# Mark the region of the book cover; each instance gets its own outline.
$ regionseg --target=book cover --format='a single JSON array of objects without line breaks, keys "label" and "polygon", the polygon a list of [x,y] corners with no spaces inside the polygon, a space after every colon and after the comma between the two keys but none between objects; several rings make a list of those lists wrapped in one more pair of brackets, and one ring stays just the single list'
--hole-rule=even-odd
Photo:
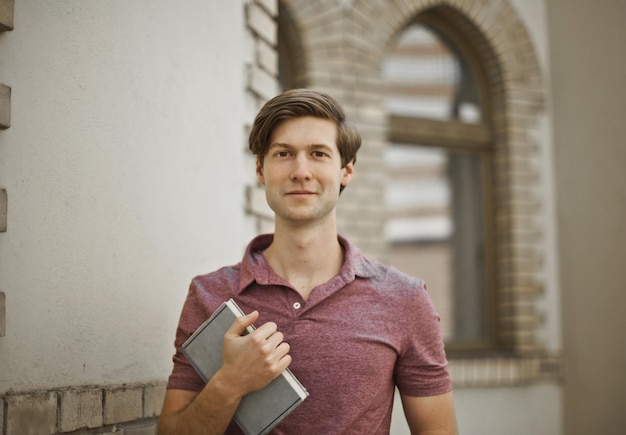
[{"label": "book cover", "polygon": [[[255,435],[266,434],[303,401],[309,394],[288,368],[264,388],[250,393],[243,398],[235,414],[234,419],[246,435]],[[200,326],[181,347],[181,351],[206,383],[221,367],[222,359],[223,336],[236,318],[245,315],[234,300],[230,299],[222,304],[205,323]],[[255,327],[249,326],[248,332],[252,331]]]}]

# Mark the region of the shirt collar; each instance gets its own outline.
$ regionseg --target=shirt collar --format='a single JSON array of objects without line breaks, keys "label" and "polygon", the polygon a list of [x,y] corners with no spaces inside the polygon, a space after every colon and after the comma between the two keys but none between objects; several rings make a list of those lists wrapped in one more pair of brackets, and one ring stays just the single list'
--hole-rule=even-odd
[{"label": "shirt collar", "polygon": [[[239,286],[237,292],[241,293],[251,284],[256,281],[257,283],[263,285],[280,284],[289,285],[286,281],[275,273],[270,267],[262,253],[273,241],[273,234],[264,234],[254,238],[247,247],[241,263],[241,270]],[[374,266],[371,261],[364,257],[358,247],[354,245],[341,235],[338,235],[339,243],[343,246],[345,251],[344,262],[339,274],[346,283],[353,281],[356,277],[365,278],[372,278],[376,273]]]}]

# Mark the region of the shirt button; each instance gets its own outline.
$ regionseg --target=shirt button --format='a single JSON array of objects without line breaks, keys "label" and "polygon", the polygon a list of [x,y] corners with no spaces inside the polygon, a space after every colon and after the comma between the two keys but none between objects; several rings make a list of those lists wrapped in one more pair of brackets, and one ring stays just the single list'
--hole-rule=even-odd
[{"label": "shirt button", "polygon": [[301,308],[301,304],[299,302],[295,302],[293,305],[293,308],[297,310]]}]

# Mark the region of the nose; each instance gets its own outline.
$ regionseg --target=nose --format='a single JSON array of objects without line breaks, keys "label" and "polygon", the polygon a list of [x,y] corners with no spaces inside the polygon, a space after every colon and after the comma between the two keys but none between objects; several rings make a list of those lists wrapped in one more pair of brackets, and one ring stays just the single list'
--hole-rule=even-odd
[{"label": "nose", "polygon": [[293,161],[293,166],[291,174],[291,179],[296,181],[307,180],[311,179],[311,173],[307,157],[305,153],[299,153]]}]

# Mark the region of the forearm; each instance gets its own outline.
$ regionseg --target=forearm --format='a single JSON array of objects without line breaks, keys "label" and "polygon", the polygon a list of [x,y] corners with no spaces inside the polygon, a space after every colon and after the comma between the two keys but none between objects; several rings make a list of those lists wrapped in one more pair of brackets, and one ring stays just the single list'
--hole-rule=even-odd
[{"label": "forearm", "polygon": [[276,323],[268,322],[247,335],[241,335],[258,317],[257,311],[237,319],[224,336],[223,357],[222,366],[212,377],[200,393],[181,390],[167,390],[159,425],[159,435],[223,434],[231,421],[242,399],[247,393],[263,388],[287,368],[292,358],[288,355],[289,345],[283,342],[283,334],[277,331]]},{"label": "forearm", "polygon": [[[220,376],[214,376],[200,393],[190,399],[189,403],[180,409],[176,409],[177,405],[170,407],[165,402],[163,412],[160,418],[158,431],[158,435],[190,435],[194,434],[217,435],[223,434],[230,423],[241,400],[241,396],[235,394],[222,382]],[[175,398],[171,403],[177,403]]]},{"label": "forearm", "polygon": [[421,397],[401,396],[403,406],[406,419],[412,434],[417,435],[458,435],[452,391],[441,395]]}]

